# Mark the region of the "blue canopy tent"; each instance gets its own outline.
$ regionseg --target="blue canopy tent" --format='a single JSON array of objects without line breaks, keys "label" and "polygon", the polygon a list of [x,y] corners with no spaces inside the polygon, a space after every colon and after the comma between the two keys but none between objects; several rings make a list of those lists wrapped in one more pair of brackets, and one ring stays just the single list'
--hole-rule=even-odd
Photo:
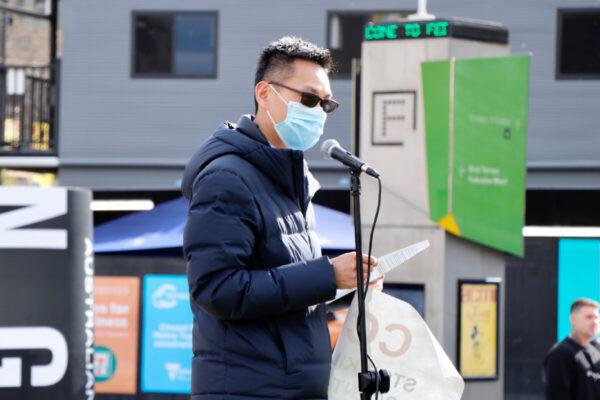
[{"label": "blue canopy tent", "polygon": [[[133,213],[98,226],[94,230],[94,244],[96,253],[152,252],[180,252],[182,245],[187,212],[187,202],[184,197],[158,204],[153,210]],[[314,204],[317,223],[317,232],[324,252],[331,254],[354,249],[354,237],[353,224],[351,216],[338,211]]]}]

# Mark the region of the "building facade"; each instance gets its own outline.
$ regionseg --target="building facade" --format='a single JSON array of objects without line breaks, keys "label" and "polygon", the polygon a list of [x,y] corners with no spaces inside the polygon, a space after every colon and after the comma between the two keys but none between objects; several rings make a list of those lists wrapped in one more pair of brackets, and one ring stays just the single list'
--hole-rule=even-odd
[{"label": "building facade", "polygon": [[[241,114],[253,112],[253,74],[259,50],[267,43],[284,35],[297,35],[321,45],[350,51],[360,43],[360,37],[350,35],[360,30],[352,26],[361,20],[344,16],[385,13],[392,11],[406,13],[415,7],[414,2],[380,1],[375,2],[331,1],[326,3],[209,1],[204,2],[182,1],[151,4],[143,1],[120,1],[96,2],[69,0],[62,3],[61,15],[64,40],[60,93],[60,127],[57,153],[60,161],[59,180],[62,185],[82,185],[98,190],[176,190],[184,163],[198,145],[224,120],[235,121]],[[532,53],[528,158],[528,187],[534,189],[600,189],[600,152],[599,73],[594,74],[561,74],[560,31],[562,1],[522,3],[515,0],[504,3],[488,1],[474,5],[470,2],[429,2],[429,10],[439,16],[452,16],[497,21],[509,28],[512,53]],[[135,72],[136,24],[141,24],[145,15],[185,17],[185,13],[213,16],[206,19],[212,40],[210,51],[204,52],[215,62],[209,76],[187,79],[170,72],[156,76]],[[344,146],[351,147],[352,119],[351,81],[341,72],[342,79],[333,79],[332,88],[343,107],[328,120],[326,135],[335,138]],[[316,148],[307,154],[310,165],[328,188],[344,187],[346,181],[334,163],[323,161]],[[568,8],[592,6],[589,1],[568,2]],[[343,64],[340,69],[347,72],[349,67]]]},{"label": "building facade", "polygon": [[[342,107],[328,119],[325,134],[347,148],[354,146],[354,105],[351,60],[359,57],[363,26],[367,21],[405,16],[415,10],[417,1],[374,0],[370,1],[333,0],[321,2],[205,0],[149,1],[137,0],[62,0],[59,11],[62,45],[58,92],[58,116],[52,128],[53,144],[30,153],[13,146],[1,146],[0,171],[31,173],[41,172],[55,176],[59,185],[91,187],[97,198],[135,198],[142,195],[156,200],[177,196],[183,169],[192,152],[225,120],[235,122],[240,115],[254,112],[253,91],[254,71],[260,48],[283,35],[296,35],[331,49],[339,64],[332,77],[332,90]],[[600,27],[600,6],[596,0],[479,1],[431,1],[427,4],[430,12],[440,17],[458,17],[501,22],[508,30],[512,54],[532,53],[531,66],[527,170],[527,223],[538,225],[600,225],[600,214],[596,210],[600,194]],[[541,398],[538,365],[544,349],[537,346],[530,352],[518,342],[518,334],[527,331],[526,323],[511,319],[511,307],[516,310],[532,287],[522,283],[538,278],[546,263],[556,265],[556,241],[529,241],[526,257],[536,268],[524,269],[524,261],[510,259],[505,283],[519,289],[520,296],[507,310],[506,352],[526,352],[506,357],[506,399]],[[335,208],[349,209],[347,201],[348,178],[342,166],[322,158],[317,147],[306,153],[309,164]],[[545,282],[544,290],[555,293],[556,269]],[[551,305],[545,315],[556,318],[556,309]],[[378,160],[367,160],[376,168]],[[8,136],[5,121],[2,132]]]}]

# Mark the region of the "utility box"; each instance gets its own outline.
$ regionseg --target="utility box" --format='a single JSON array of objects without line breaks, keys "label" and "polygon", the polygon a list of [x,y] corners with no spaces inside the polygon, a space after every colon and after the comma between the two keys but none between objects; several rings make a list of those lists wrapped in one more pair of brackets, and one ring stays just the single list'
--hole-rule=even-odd
[{"label": "utility box", "polygon": [[[508,33],[500,24],[453,18],[422,21],[401,21],[365,26],[362,46],[359,92],[355,100],[359,102],[357,149],[360,157],[379,171],[383,180],[382,205],[375,236],[373,254],[381,255],[422,240],[430,240],[431,247],[388,275],[385,282],[390,288],[405,287],[421,292],[425,318],[430,328],[465,379],[466,383],[463,399],[503,399],[504,298],[505,252],[521,255],[525,188],[525,148],[527,127],[528,57],[515,60],[509,56]],[[362,205],[363,237],[368,237],[374,214],[378,188],[374,179],[362,178],[364,198]],[[492,92],[503,82],[511,80],[512,69],[502,73],[502,62],[518,70],[520,79],[513,88]],[[498,226],[484,216],[505,211],[515,218],[510,227]],[[484,77],[482,91],[468,92],[464,88],[481,87],[470,78],[480,74]],[[489,69],[474,65],[478,60],[488,60]],[[481,140],[491,148],[479,148]],[[513,102],[514,109],[507,109],[507,102]],[[493,198],[510,199],[505,204]]]}]

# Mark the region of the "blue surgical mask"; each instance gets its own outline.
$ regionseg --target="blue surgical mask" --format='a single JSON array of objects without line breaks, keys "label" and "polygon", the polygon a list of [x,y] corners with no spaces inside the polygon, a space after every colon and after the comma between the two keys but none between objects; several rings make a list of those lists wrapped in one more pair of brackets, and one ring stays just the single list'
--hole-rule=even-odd
[{"label": "blue surgical mask", "polygon": [[287,103],[287,116],[283,122],[275,123],[267,109],[267,114],[274,125],[275,129],[279,136],[286,146],[291,149],[304,151],[309,149],[315,145],[323,133],[324,126],[326,118],[326,114],[320,107],[316,106],[312,108],[305,106],[298,102],[291,101],[287,102],[274,88],[273,90],[282,100]]}]

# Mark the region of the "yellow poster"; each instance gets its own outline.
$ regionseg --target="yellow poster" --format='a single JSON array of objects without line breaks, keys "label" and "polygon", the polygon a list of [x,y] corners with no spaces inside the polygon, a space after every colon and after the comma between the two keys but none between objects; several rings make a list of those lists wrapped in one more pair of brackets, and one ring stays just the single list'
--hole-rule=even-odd
[{"label": "yellow poster", "polygon": [[135,394],[137,389],[137,376],[139,301],[140,282],[138,277],[105,277],[97,276],[94,281],[95,303],[94,307],[95,315],[95,338],[96,342],[95,361],[96,393],[129,394]]},{"label": "yellow poster", "polygon": [[459,339],[459,371],[464,379],[493,379],[497,377],[498,338],[498,291],[499,285],[495,283],[470,283],[460,282],[459,287],[460,292]]}]

